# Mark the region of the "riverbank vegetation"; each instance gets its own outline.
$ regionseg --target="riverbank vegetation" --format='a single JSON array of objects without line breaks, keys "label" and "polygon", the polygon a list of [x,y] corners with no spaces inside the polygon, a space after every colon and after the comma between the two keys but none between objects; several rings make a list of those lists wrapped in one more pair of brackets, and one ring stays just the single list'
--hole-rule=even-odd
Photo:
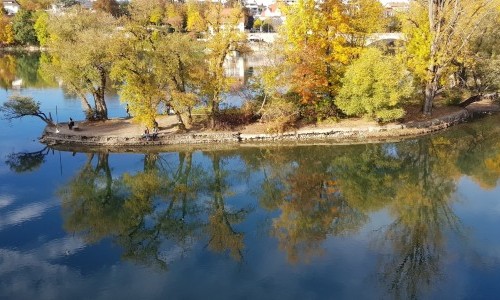
[{"label": "riverbank vegetation", "polygon": [[[410,2],[409,10],[390,17],[384,15],[384,8],[378,0],[329,0],[318,3],[312,0],[300,0],[292,6],[281,6],[287,19],[277,29],[278,39],[258,55],[266,56],[268,64],[255,73],[251,85],[251,96],[238,108],[225,108],[225,96],[240,83],[225,71],[224,64],[231,55],[245,55],[251,52],[244,29],[255,28],[251,12],[233,0],[226,3],[146,1],[140,0],[120,4],[113,0],[96,0],[92,11],[77,5],[77,1],[44,1],[31,0],[22,2],[22,9],[13,17],[0,15],[0,45],[38,45],[48,49],[43,55],[40,71],[46,78],[56,78],[70,92],[80,97],[87,120],[107,120],[106,91],[112,88],[118,91],[121,100],[129,105],[130,113],[137,122],[152,127],[158,114],[167,111],[175,111],[181,131],[197,122],[214,129],[227,127],[258,120],[266,123],[269,131],[280,131],[300,123],[325,122],[350,117],[363,117],[383,122],[404,118],[408,106],[421,105],[423,115],[431,115],[437,100],[449,104],[457,104],[469,97],[498,91],[500,79],[499,37],[500,33],[500,0],[456,1],[415,0]],[[370,39],[375,33],[396,30],[403,32],[402,41],[374,42]],[[58,13],[42,10],[55,3]],[[202,112],[197,118],[193,118],[193,111]]]}]

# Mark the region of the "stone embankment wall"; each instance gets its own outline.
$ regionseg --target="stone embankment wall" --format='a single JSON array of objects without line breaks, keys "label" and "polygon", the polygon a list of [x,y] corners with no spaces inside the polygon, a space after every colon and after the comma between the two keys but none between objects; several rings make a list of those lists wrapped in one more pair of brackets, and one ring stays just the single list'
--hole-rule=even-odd
[{"label": "stone embankment wall", "polygon": [[240,141],[246,142],[251,141],[288,140],[313,140],[328,139],[337,142],[351,142],[364,141],[368,139],[385,139],[391,137],[397,137],[414,136],[428,133],[444,129],[451,126],[465,121],[472,116],[466,109],[446,116],[427,121],[407,123],[403,124],[394,124],[375,126],[353,127],[334,127],[322,129],[317,129],[299,130],[292,132],[287,132],[280,134],[240,134]]},{"label": "stone embankment wall", "polygon": [[250,143],[255,142],[286,141],[302,141],[325,140],[341,143],[364,142],[368,140],[385,140],[389,138],[415,136],[437,131],[465,121],[472,117],[473,113],[466,109],[448,115],[427,121],[413,122],[401,124],[395,124],[354,127],[333,126],[328,128],[319,128],[305,129],[276,134],[248,134],[236,132],[179,133],[161,134],[154,141],[148,141],[140,137],[69,135],[61,134],[47,128],[40,140],[44,143],[49,145],[114,146],[152,146],[188,144]]}]

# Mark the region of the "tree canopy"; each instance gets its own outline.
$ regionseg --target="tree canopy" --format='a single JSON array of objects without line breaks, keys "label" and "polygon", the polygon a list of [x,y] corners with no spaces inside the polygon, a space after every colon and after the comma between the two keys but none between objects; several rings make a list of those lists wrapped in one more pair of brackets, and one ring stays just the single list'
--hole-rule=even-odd
[{"label": "tree canopy", "polygon": [[[90,12],[79,7],[75,8],[60,16],[52,16],[49,21],[48,30],[50,37],[47,43],[51,57],[51,63],[48,67],[50,73],[62,80],[64,85],[81,99],[82,105],[87,119],[107,119],[108,115],[105,94],[108,83],[108,79],[113,61],[111,53],[113,37],[117,23],[111,15],[101,12]],[[89,93],[93,100],[92,106],[88,98]]]},{"label": "tree canopy", "polygon": [[383,55],[381,51],[375,48],[370,48],[363,52],[358,59],[349,66],[342,80],[343,84],[337,99],[337,104],[347,115],[364,116],[385,122],[395,120],[404,116],[405,112],[401,105],[403,101],[413,95],[413,91],[412,78],[401,63],[394,57]]},{"label": "tree canopy", "polygon": [[[153,1],[139,0],[123,5],[115,0],[93,1],[93,12],[70,1],[57,1],[65,13],[53,14],[39,10],[51,3],[44,0],[25,0],[21,11],[12,19],[0,15],[0,44],[40,45],[48,49],[49,57],[43,71],[62,82],[65,88],[79,97],[87,119],[103,120],[107,118],[106,91],[111,85],[117,89],[123,102],[129,103],[135,121],[151,127],[158,113],[170,108],[175,111],[180,130],[192,121],[192,110],[198,109],[206,114],[203,120],[213,128],[218,124],[224,127],[224,102],[231,89],[241,84],[227,70],[231,57],[251,52],[247,42],[246,27],[273,23],[278,31],[277,41],[260,54],[267,60],[266,65],[254,73],[255,92],[238,112],[253,116],[244,120],[254,120],[259,117],[268,124],[271,131],[281,131],[298,121],[313,122],[350,116],[366,116],[382,121],[396,120],[404,114],[403,99],[408,98],[413,87],[416,92],[412,97],[421,97],[423,114],[430,115],[437,95],[459,99],[464,93],[477,95],[498,91],[499,66],[498,45],[500,13],[498,9],[500,0],[485,0],[465,2],[457,0],[416,0],[410,2],[408,11],[399,13],[391,19],[384,15],[384,8],[378,0],[328,0],[324,1],[300,0],[293,5],[279,5],[285,16],[282,26],[271,20],[257,20],[252,24],[248,11],[237,2],[217,3]],[[366,49],[370,36],[385,29],[395,18],[399,19],[404,40],[379,51]]]},{"label": "tree canopy", "polygon": [[8,101],[4,102],[0,107],[0,111],[5,119],[9,120],[21,118],[27,116],[34,116],[39,118],[43,120],[46,124],[50,125],[54,125],[53,121],[46,114],[41,111],[40,107],[40,103],[32,99],[34,98],[23,96],[11,96]]}]

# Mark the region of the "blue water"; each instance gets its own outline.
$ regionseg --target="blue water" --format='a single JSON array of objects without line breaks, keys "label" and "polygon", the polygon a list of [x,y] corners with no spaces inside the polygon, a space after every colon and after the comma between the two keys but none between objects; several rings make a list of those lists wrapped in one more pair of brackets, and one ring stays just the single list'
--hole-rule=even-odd
[{"label": "blue water", "polygon": [[[495,299],[500,291],[500,237],[497,232],[500,227],[500,119],[498,115],[456,127],[443,133],[397,143],[354,145],[278,145],[267,147],[229,147],[221,150],[191,149],[150,153],[77,153],[53,150],[37,142],[45,125],[39,119],[0,120],[0,299],[378,299],[392,298],[447,299]],[[19,90],[5,89],[0,91],[0,105],[12,94],[29,95],[41,102],[43,110],[62,121],[83,119],[79,101],[57,88],[23,88]],[[124,107],[115,96],[109,102],[110,117],[125,116]]]}]

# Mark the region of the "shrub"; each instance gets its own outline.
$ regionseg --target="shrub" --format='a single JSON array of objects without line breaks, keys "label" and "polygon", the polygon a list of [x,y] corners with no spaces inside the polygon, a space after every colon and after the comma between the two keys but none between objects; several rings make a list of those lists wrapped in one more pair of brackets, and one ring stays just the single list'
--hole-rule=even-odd
[{"label": "shrub", "polygon": [[218,127],[223,128],[231,128],[239,126],[248,124],[252,122],[256,121],[256,117],[255,110],[256,106],[252,101],[248,101],[243,104],[241,108],[231,107],[220,110],[218,116],[217,114],[217,119]]},{"label": "shrub", "polygon": [[360,55],[359,59],[347,68],[344,78],[342,80],[343,85],[336,100],[338,107],[348,115],[353,116],[363,116],[385,122],[398,119],[404,116],[404,110],[400,108],[403,101],[411,96],[413,92],[412,80],[409,74],[398,60],[391,56],[383,55],[380,50],[373,48],[369,48]]},{"label": "shrub", "polygon": [[261,120],[267,123],[266,130],[269,132],[284,132],[285,130],[296,122],[299,116],[299,108],[292,102],[279,98],[275,98],[264,108]]},{"label": "shrub", "polygon": [[454,87],[444,92],[443,97],[445,101],[445,104],[449,106],[455,106],[460,104],[464,99],[464,95],[469,93],[458,87]]}]

